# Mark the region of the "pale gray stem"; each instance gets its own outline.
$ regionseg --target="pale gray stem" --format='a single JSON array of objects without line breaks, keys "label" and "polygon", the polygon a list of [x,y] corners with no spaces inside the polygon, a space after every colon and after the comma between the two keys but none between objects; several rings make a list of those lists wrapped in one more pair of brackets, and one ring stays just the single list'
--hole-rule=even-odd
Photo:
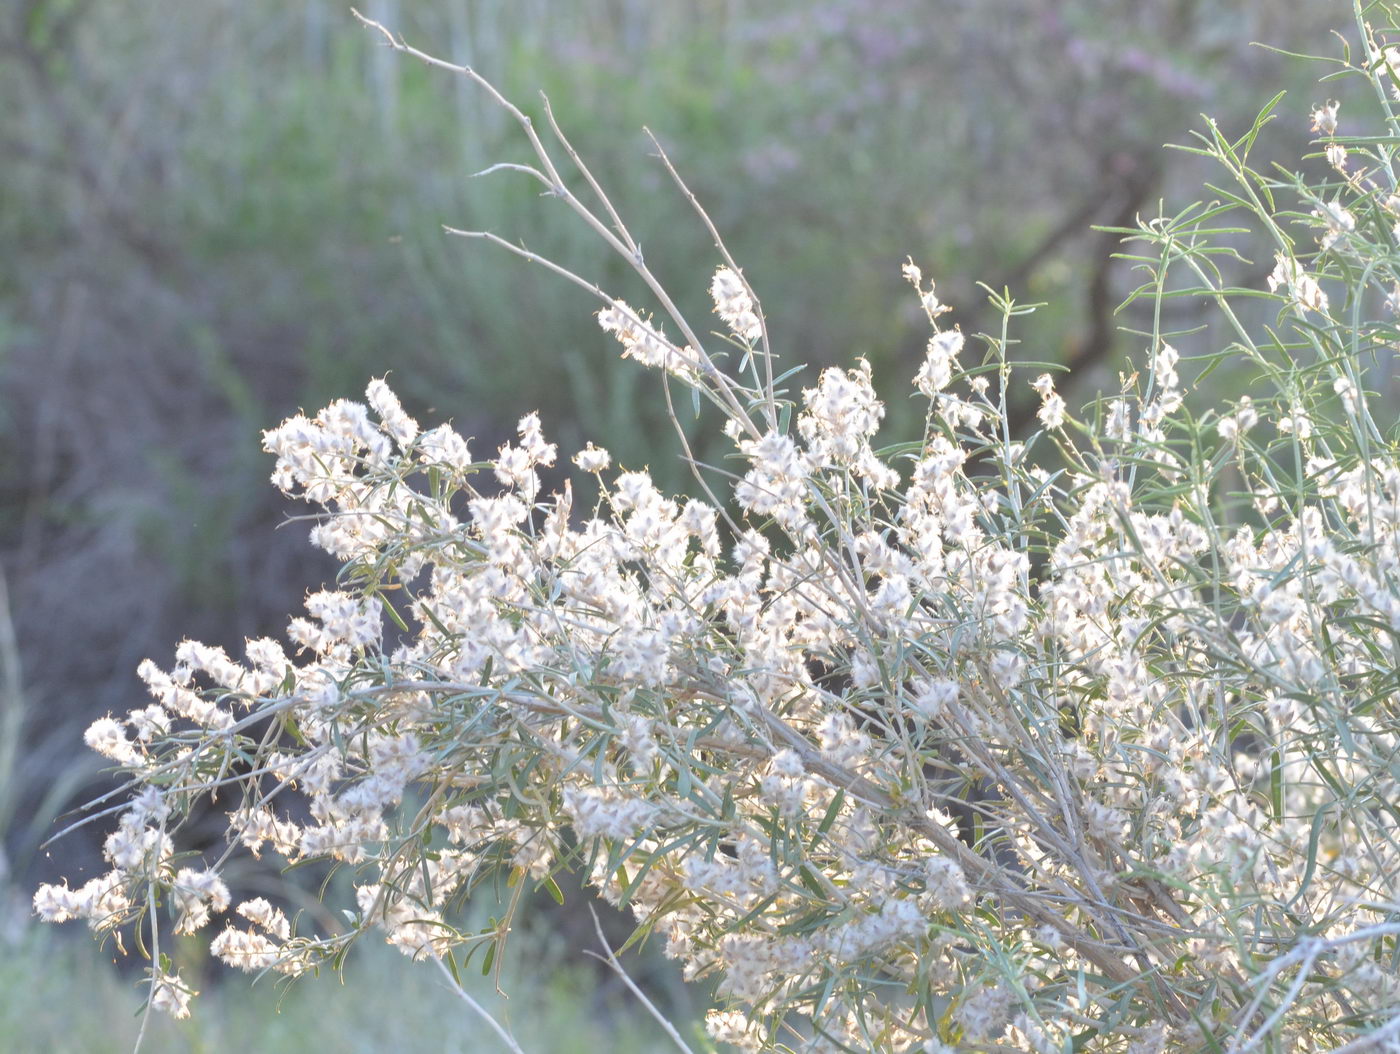
[{"label": "pale gray stem", "polygon": [[507,1029],[464,989],[439,956],[434,956],[432,960],[444,977],[450,989],[475,1013],[481,1018],[514,1054],[526,1054]]},{"label": "pale gray stem", "polygon": [[605,963],[615,972],[632,993],[643,1005],[681,1051],[685,1054],[694,1054],[674,1026],[635,983],[621,965],[607,940],[596,912],[590,904],[589,911],[592,916],[596,934],[606,954],[602,955],[590,951],[586,953]]}]

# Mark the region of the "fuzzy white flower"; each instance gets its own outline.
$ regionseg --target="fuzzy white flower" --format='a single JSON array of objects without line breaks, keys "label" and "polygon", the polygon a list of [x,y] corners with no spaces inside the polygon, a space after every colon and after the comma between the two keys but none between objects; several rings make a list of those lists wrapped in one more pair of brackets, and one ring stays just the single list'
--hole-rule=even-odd
[{"label": "fuzzy white flower", "polygon": [[250,972],[261,971],[276,966],[282,954],[280,947],[264,934],[243,930],[230,926],[210,943],[210,953],[227,965]]},{"label": "fuzzy white flower", "polygon": [[[1354,215],[1338,201],[1323,202],[1313,212],[1313,216],[1319,219],[1326,230],[1319,242],[1321,249],[1326,250],[1332,247],[1339,239],[1355,230],[1356,222]],[[1342,167],[1345,162],[1344,154],[1339,165],[1335,160],[1334,167]]]},{"label": "fuzzy white flower", "polygon": [[182,868],[177,874],[171,887],[172,904],[181,912],[176,924],[175,932],[181,934],[192,933],[207,924],[212,914],[224,911],[228,908],[230,900],[229,890],[216,871],[206,869]]},{"label": "fuzzy white flower", "polygon": [[473,464],[467,442],[450,425],[442,424],[424,433],[419,438],[418,445],[419,457],[424,463],[442,465],[463,473],[468,472]]},{"label": "fuzzy white flower", "polygon": [[927,894],[937,910],[950,910],[962,907],[971,901],[972,893],[961,866],[947,856],[934,856],[925,861],[924,870]]},{"label": "fuzzy white flower", "polygon": [[964,339],[960,329],[936,332],[927,343],[925,360],[915,378],[915,385],[921,393],[930,398],[947,387],[958,367],[958,357],[964,347]]},{"label": "fuzzy white flower", "polygon": [[1330,100],[1325,104],[1314,107],[1311,114],[1311,130],[1326,136],[1336,135],[1338,125],[1338,113],[1341,102]]},{"label": "fuzzy white flower", "polygon": [[405,413],[398,397],[389,387],[384,379],[375,379],[370,382],[366,391],[366,397],[369,403],[381,420],[381,426],[404,450],[418,437],[419,427],[416,421]]},{"label": "fuzzy white flower", "polygon": [[1066,415],[1066,405],[1064,399],[1055,392],[1053,378],[1047,373],[1037,377],[1032,386],[1041,397],[1042,403],[1037,413],[1038,419],[1047,430],[1054,430],[1062,428]]},{"label": "fuzzy white flower", "polygon": [[178,974],[159,973],[155,979],[150,999],[151,1007],[164,1013],[177,1020],[186,1020],[190,1016],[189,1001],[197,992],[181,981]]},{"label": "fuzzy white flower", "polygon": [[1248,395],[1242,396],[1233,414],[1222,417],[1217,426],[1218,433],[1225,441],[1233,441],[1251,429],[1258,423],[1259,417],[1258,413],[1253,407],[1252,401]]},{"label": "fuzzy white flower", "polygon": [[84,739],[87,746],[107,758],[125,766],[132,766],[140,763],[142,755],[137,745],[127,738],[122,723],[108,716],[94,721],[85,732]]},{"label": "fuzzy white flower", "polygon": [[1318,283],[1297,261],[1281,253],[1276,255],[1276,267],[1267,279],[1270,292],[1276,292],[1281,288],[1286,288],[1291,299],[1299,306],[1307,310],[1325,314],[1329,307],[1329,300]]},{"label": "fuzzy white flower", "polygon": [[589,442],[584,450],[579,451],[573,459],[578,468],[586,473],[595,474],[603,471],[608,468],[611,463],[611,456],[608,451]]},{"label": "fuzzy white flower", "polygon": [[598,312],[597,317],[601,328],[614,335],[623,347],[623,357],[634,359],[646,366],[663,368],[682,377],[690,377],[694,372],[695,353],[691,348],[682,349],[671,343],[653,324],[623,302],[618,299],[609,307]]},{"label": "fuzzy white flower", "polygon": [[960,688],[955,680],[942,680],[925,680],[916,684],[910,698],[910,704],[915,711],[930,720],[939,718],[951,707],[957,703]]},{"label": "fuzzy white flower", "polygon": [[745,283],[738,273],[727,267],[721,267],[715,272],[710,288],[715,313],[724,321],[734,335],[751,344],[757,342],[762,334],[762,324],[757,312],[757,306]]}]

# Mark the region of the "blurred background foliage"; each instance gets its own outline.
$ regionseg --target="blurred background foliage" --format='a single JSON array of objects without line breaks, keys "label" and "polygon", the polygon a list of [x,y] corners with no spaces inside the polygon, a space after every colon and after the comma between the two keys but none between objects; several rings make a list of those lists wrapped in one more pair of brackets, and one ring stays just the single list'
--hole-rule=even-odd
[{"label": "blurred background foliage", "polygon": [[[304,1054],[309,1050],[333,1050],[340,1054],[420,1053],[479,1054],[503,1049],[429,967],[408,970],[402,956],[382,944],[361,950],[348,961],[342,984],[327,978],[286,987],[269,976],[250,986],[245,976],[213,993],[205,983],[192,1017],[182,1022],[153,1014],[141,1050],[146,1054],[228,1054],[231,1050],[264,1054]],[[65,942],[54,932],[29,931],[11,945],[0,962],[0,1033],[7,1052],[59,1054],[129,1054],[142,1024],[133,1011],[143,998],[136,981],[118,976],[88,942]],[[647,1054],[672,1048],[657,1025],[640,1012],[618,979],[602,977],[582,964],[576,951],[538,931],[527,936],[529,952],[513,955],[497,991],[495,978],[470,970],[461,980],[473,998],[510,1027],[525,1051],[558,1054]]]},{"label": "blurred background foliage", "polygon": [[[506,439],[522,412],[538,408],[565,457],[592,438],[675,489],[687,486],[655,377],[619,361],[579,290],[496,249],[444,235],[442,225],[490,229],[552,257],[639,306],[652,308],[633,276],[557,204],[512,174],[469,177],[498,160],[523,160],[525,147],[507,118],[463,81],[394,56],[331,0],[11,0],[0,7],[0,552],[11,620],[0,622],[5,749],[0,749],[0,830],[20,914],[33,882],[96,868],[101,830],[86,829],[40,853],[57,815],[106,786],[80,735],[92,718],[143,703],[134,668],[147,655],[164,664],[185,635],[240,651],[243,637],[280,633],[305,592],[335,572],[310,546],[271,485],[258,433],[301,407],[313,410],[384,373],[425,422],[451,417],[482,453]],[[650,126],[708,209],[761,297],[784,365],[871,361],[889,401],[892,436],[916,427],[906,398],[927,331],[899,267],[912,254],[970,334],[991,323],[976,281],[1045,303],[1019,355],[1078,366],[1071,407],[1113,379],[1141,338],[1119,334],[1114,310],[1134,283],[1113,235],[1093,232],[1199,199],[1203,173],[1188,155],[1166,151],[1208,112],[1237,135],[1278,88],[1292,88],[1263,152],[1294,168],[1307,149],[1309,107],[1325,98],[1314,69],[1253,45],[1332,51],[1325,34],[1347,11],[1302,0],[804,0],[510,0],[364,0],[364,9],[426,50],[476,67],[537,117],[541,89],[687,313],[706,330],[714,248],[650,153],[641,127]],[[1243,280],[1261,285],[1273,262],[1264,248]],[[700,420],[696,440],[702,457],[723,454]],[[1193,305],[1175,304],[1177,327],[1189,327]]]}]

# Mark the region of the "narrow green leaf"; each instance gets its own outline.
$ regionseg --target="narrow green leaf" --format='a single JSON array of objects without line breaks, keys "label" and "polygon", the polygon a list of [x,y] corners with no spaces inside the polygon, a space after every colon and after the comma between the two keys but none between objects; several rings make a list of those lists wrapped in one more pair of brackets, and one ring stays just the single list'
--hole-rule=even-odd
[{"label": "narrow green leaf", "polygon": [[552,876],[547,876],[542,884],[559,906],[563,906],[565,902],[565,897],[562,891]]},{"label": "narrow green leaf", "polygon": [[809,851],[815,848],[819,842],[830,830],[840,812],[845,800],[845,790],[838,790],[827,809],[822,820],[808,845]]},{"label": "narrow green leaf", "polygon": [[1272,762],[1270,774],[1270,793],[1275,819],[1281,821],[1283,817],[1283,762],[1280,752],[1276,750],[1272,754]]},{"label": "narrow green leaf", "polygon": [[491,942],[488,946],[484,960],[481,969],[481,975],[485,976],[489,975],[496,956],[497,946],[497,942]]},{"label": "narrow green leaf", "polygon": [[411,633],[410,628],[387,598],[376,592],[376,598],[380,601],[381,605],[390,618],[401,631],[405,633]]}]

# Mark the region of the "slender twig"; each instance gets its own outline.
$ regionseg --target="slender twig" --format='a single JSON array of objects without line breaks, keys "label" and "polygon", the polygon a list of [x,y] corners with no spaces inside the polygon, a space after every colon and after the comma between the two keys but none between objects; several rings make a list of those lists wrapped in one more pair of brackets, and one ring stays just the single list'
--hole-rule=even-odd
[{"label": "slender twig", "polygon": [[687,1054],[694,1053],[681,1036],[676,1028],[646,995],[628,974],[617,958],[606,937],[596,911],[589,904],[589,912],[592,917],[596,934],[605,954],[599,954],[590,950],[585,952],[609,966],[658,1023],[680,1050]]},{"label": "slender twig", "polygon": [[1381,1049],[1394,1049],[1389,1044],[1390,1039],[1400,1033],[1400,1014],[1373,1032],[1353,1040],[1344,1045],[1333,1050],[1331,1054],[1356,1054]]},{"label": "slender twig", "polygon": [[1239,1016],[1241,1029],[1254,1017],[1269,995],[1273,978],[1296,963],[1299,967],[1297,975],[1275,1009],[1246,1040],[1243,1030],[1238,1034],[1226,1054],[1240,1054],[1253,1049],[1264,1039],[1292,1005],[1309,977],[1313,965],[1326,946],[1325,942],[1312,938],[1293,951],[1271,963],[1267,972],[1254,980],[1260,990]]},{"label": "slender twig", "polygon": [[523,1050],[507,1029],[500,1022],[463,988],[440,956],[433,956],[432,961],[446,980],[447,985],[502,1041],[513,1054],[524,1054]]},{"label": "slender twig", "polygon": [[612,221],[615,232],[633,254],[640,257],[640,248],[634,240],[608,196],[562,130],[555,116],[547,95],[541,91],[541,99],[552,133],[568,154],[572,163],[584,178],[604,207]]},{"label": "slender twig", "polygon": [[[758,430],[732,392],[732,383],[719,372],[704,349],[703,343],[660,282],[646,265],[634,239],[627,233],[609,200],[604,195],[605,208],[623,233],[616,233],[598,218],[568,187],[529,117],[507,99],[484,77],[471,67],[445,61],[409,45],[378,22],[367,18],[352,7],[352,14],[366,27],[381,34],[388,46],[432,66],[467,77],[480,87],[519,124],[538,160],[550,193],[562,200],[638,274],[677,326],[697,359],[704,363],[703,372],[724,379],[719,385],[731,417],[756,438]],[[576,157],[571,146],[564,141],[565,151]],[[585,179],[592,183],[592,176],[584,168]]]},{"label": "slender twig", "polygon": [[15,770],[26,715],[20,654],[12,616],[4,570],[0,567],[0,832],[7,831],[16,804],[17,784]]},{"label": "slender twig", "polygon": [[734,259],[713,221],[695,194],[680,174],[657,138],[648,127],[643,130],[657,151],[657,155],[671,177],[705,226],[724,261],[742,284],[747,294],[754,304],[760,327],[760,348],[765,370],[764,394],[765,400],[765,412],[769,429],[776,429],[778,421],[772,355],[766,323],[760,300]]}]

